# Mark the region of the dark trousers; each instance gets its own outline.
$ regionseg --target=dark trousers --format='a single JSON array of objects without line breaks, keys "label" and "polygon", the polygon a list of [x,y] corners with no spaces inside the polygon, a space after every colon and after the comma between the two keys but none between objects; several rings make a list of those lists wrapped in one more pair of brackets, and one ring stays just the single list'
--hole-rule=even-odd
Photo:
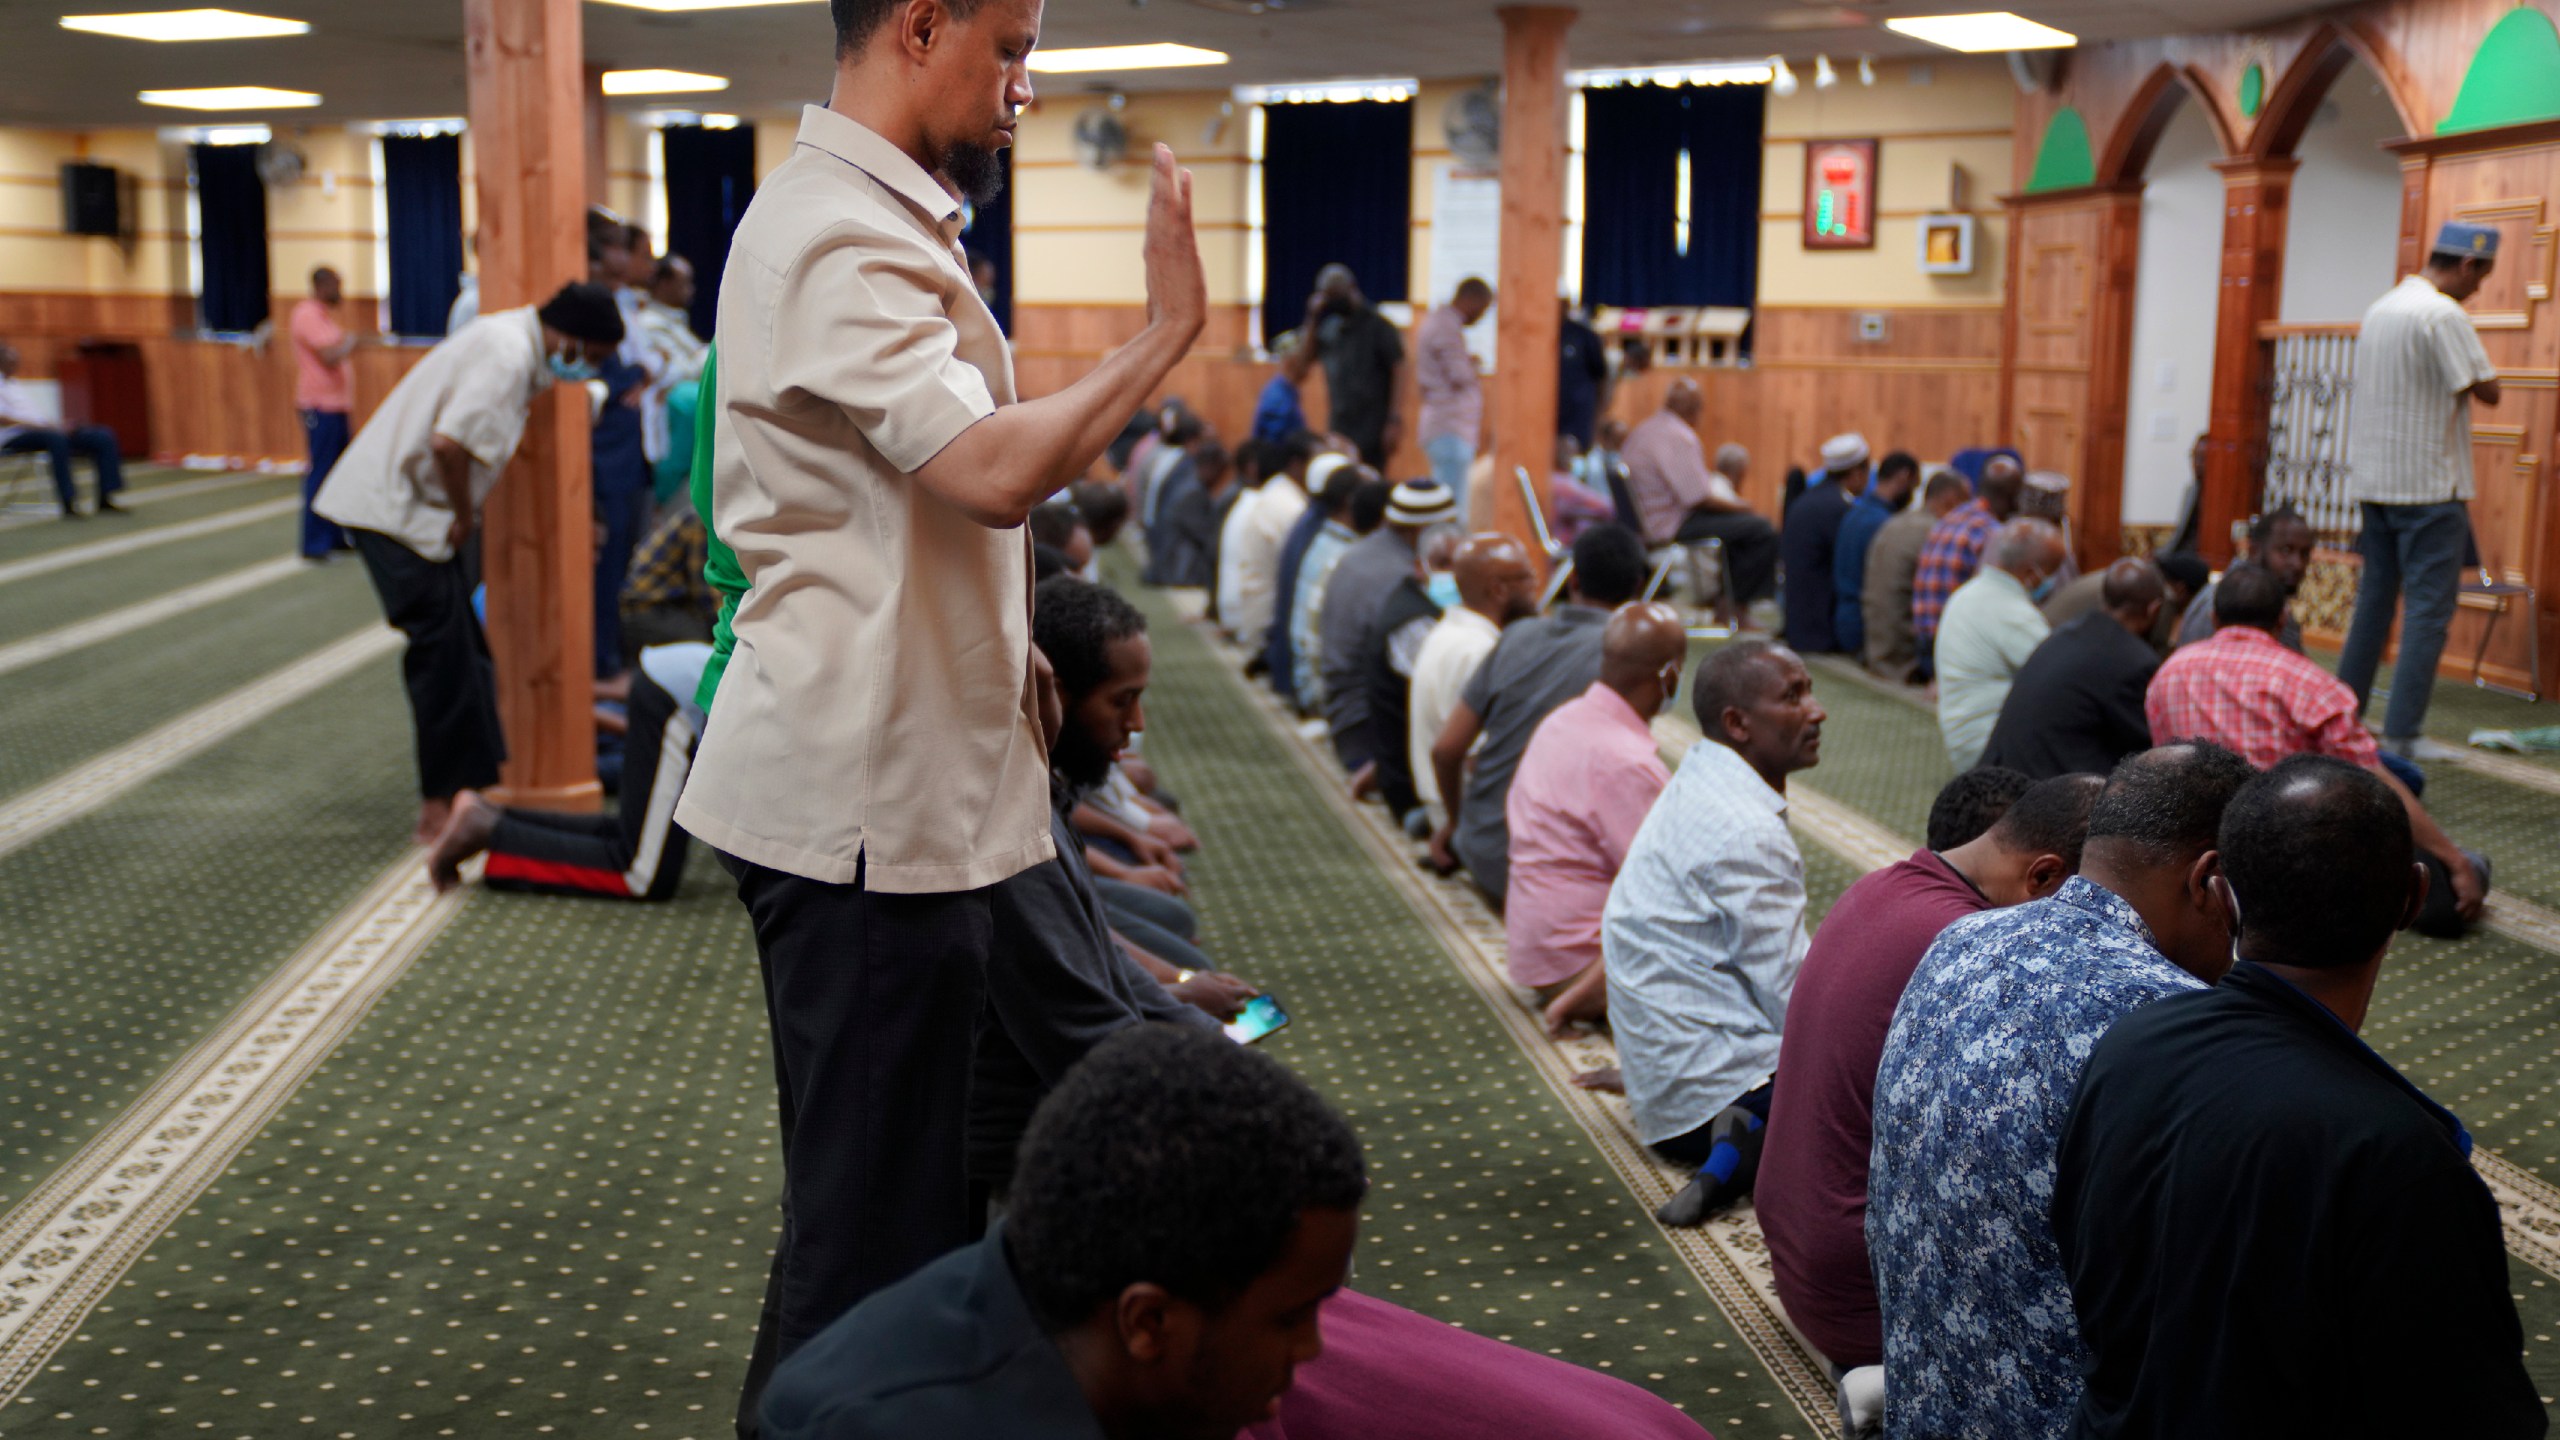
[{"label": "dark trousers", "polygon": [[1692,510],[1683,519],[1675,537],[1683,543],[1697,543],[1711,537],[1723,541],[1727,596],[1739,607],[1774,594],[1780,544],[1777,532],[1768,520],[1754,513]]},{"label": "dark trousers", "polygon": [[102,503],[123,487],[120,453],[114,434],[103,426],[87,425],[66,430],[31,428],[0,442],[0,453],[42,452],[48,456],[60,505],[65,513],[74,511],[76,494],[72,463],[75,455],[90,457],[98,473],[97,498]]},{"label": "dark trousers", "polygon": [[311,503],[349,443],[349,417],[345,412],[299,411],[307,445],[308,463],[304,485],[300,553],[306,559],[320,559],[346,544],[345,534],[336,524],[314,513]]},{"label": "dark trousers", "polygon": [[992,890],[914,896],[868,892],[859,875],[853,884],[826,884],[723,855],[755,932],[773,1037],[784,1168],[781,1232],[736,1425],[741,1436],[757,1435],[760,1397],[775,1365],[858,1302],[975,1236],[965,1164],[965,1112],[975,1030],[993,933]]},{"label": "dark trousers", "polygon": [[601,679],[619,674],[624,667],[620,600],[643,525],[650,494],[645,487],[621,492],[598,492],[595,504],[605,532],[595,555],[593,636],[595,675]]},{"label": "dark trousers", "polygon": [[635,675],[629,701],[621,781],[615,813],[587,815],[509,808],[497,825],[489,847],[484,882],[491,889],[664,901],[674,895],[683,873],[690,838],[673,824],[673,810],[686,779],[697,739],[671,695],[643,674]]},{"label": "dark trousers", "polygon": [[2383,726],[2384,736],[2396,740],[2415,739],[2422,731],[2450,621],[2458,605],[2465,546],[2471,532],[2466,503],[2448,501],[2429,505],[2384,505],[2364,502],[2357,548],[2363,563],[2353,616],[2339,659],[2338,673],[2362,706],[2369,699],[2396,610],[2400,610],[2400,645]]},{"label": "dark trousers", "polygon": [[495,785],[507,750],[498,711],[494,669],[481,625],[470,606],[478,568],[471,551],[446,561],[429,561],[395,538],[357,528],[350,531],[390,624],[408,638],[402,669],[413,717],[421,796],[444,800],[461,790]]}]

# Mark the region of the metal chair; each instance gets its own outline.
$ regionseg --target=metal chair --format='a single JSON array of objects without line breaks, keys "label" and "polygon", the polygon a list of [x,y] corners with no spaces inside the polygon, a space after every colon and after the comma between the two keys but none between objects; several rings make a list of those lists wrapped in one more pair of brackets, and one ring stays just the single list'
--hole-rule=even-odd
[{"label": "metal chair", "polygon": [[[57,507],[50,497],[50,460],[42,451],[0,452],[0,513],[51,511]],[[37,489],[38,499],[22,499],[22,493],[32,488]]]},{"label": "metal chair", "polygon": [[1551,531],[1534,480],[1524,466],[1515,466],[1515,476],[1535,538],[1551,567],[1551,578],[1540,602],[1541,611],[1551,606],[1563,590],[1572,572],[1573,566],[1570,548],[1559,541]]},{"label": "metal chair", "polygon": [[2522,691],[2483,678],[2485,656],[2500,621],[2520,598],[2527,618],[2535,613],[2535,587],[2519,578],[2501,579],[2480,552],[2475,531],[2467,540],[2467,555],[2457,603],[2462,607],[2488,611],[2475,652],[2471,675],[2473,686],[2535,703],[2540,699],[2539,644],[2528,644],[2530,689]]}]

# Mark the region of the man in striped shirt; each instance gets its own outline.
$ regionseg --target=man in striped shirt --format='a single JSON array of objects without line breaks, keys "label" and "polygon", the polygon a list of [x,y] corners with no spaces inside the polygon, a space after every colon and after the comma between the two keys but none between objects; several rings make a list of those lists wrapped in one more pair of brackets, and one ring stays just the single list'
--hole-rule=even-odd
[{"label": "man in striped shirt", "polygon": [[2369,697],[2398,602],[2407,600],[2383,733],[2386,747],[2411,756],[2425,718],[2449,621],[2456,606],[2469,526],[2466,502],[2473,493],[2471,400],[2495,406],[2501,398],[2499,375],[2461,303],[2476,292],[2495,263],[2499,232],[2491,226],[2457,221],[2442,226],[2426,266],[2377,301],[2365,315],[2356,344],[2348,448],[2351,493],[2360,503],[2362,572],[2354,614],[2337,670],[2361,709]]},{"label": "man in striped shirt", "polygon": [[2002,455],[1986,464],[1976,498],[1951,511],[1932,529],[1921,555],[1913,586],[1913,628],[1918,654],[1924,667],[1931,665],[1939,622],[1949,598],[1979,570],[1984,550],[1996,530],[2017,513],[2024,475],[2016,462]]}]

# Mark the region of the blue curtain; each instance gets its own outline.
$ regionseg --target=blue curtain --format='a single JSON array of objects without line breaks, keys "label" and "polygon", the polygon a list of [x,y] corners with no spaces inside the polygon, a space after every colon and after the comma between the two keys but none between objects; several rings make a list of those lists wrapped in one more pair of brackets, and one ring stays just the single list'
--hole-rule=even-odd
[{"label": "blue curtain", "polygon": [[270,282],[265,188],[256,168],[256,146],[197,144],[191,147],[199,210],[202,283],[199,324],[209,332],[243,332],[252,330],[270,317]]},{"label": "blue curtain", "polygon": [[464,261],[459,135],[383,138],[390,280],[389,323],[392,334],[408,336],[442,336],[457,292]]},{"label": "blue curtain", "polygon": [[1268,107],[1262,170],[1265,266],[1264,335],[1273,338],[1300,325],[1316,274],[1327,263],[1349,265],[1372,302],[1403,302],[1409,297],[1413,104],[1398,102],[1277,104]]},{"label": "blue curtain", "polygon": [[698,286],[691,312],[692,328],[698,336],[711,339],[716,323],[718,296],[733,233],[755,192],[755,141],[752,127],[741,125],[727,129],[672,125],[663,131],[665,183],[669,217],[668,253],[684,257],[693,267]]},{"label": "blue curtain", "polygon": [[1004,169],[1004,184],[997,197],[972,207],[961,240],[973,260],[984,259],[994,267],[995,289],[991,309],[1000,327],[1010,336],[1015,261],[1012,192],[1014,178],[1012,149],[1008,147],[1000,153]]},{"label": "blue curtain", "polygon": [[[1647,85],[1586,91],[1583,295],[1596,306],[1752,306],[1755,296],[1765,87],[1736,85],[1665,88]],[[1685,254],[1677,238],[1679,154],[1690,154],[1690,231]]]}]

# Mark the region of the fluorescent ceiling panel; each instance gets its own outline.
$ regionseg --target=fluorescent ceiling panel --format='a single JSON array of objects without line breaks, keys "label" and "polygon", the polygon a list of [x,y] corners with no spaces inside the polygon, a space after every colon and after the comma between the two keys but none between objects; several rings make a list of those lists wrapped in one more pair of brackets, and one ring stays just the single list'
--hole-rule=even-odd
[{"label": "fluorescent ceiling panel", "polygon": [[1027,64],[1035,72],[1056,74],[1223,65],[1230,60],[1225,52],[1171,43],[1041,50],[1034,50]]},{"label": "fluorescent ceiling panel", "polygon": [[607,71],[601,78],[602,93],[609,96],[713,92],[727,89],[731,82],[725,77],[662,69]]},{"label": "fluorescent ceiling panel", "polygon": [[319,94],[254,86],[146,90],[139,93],[140,102],[149,105],[207,111],[307,108],[320,105],[322,98]]},{"label": "fluorescent ceiling panel", "polygon": [[302,21],[216,9],[195,9],[162,12],[62,16],[63,29],[154,42],[178,42],[294,36],[308,33],[312,26]]},{"label": "fluorescent ceiling panel", "polygon": [[1973,53],[2070,47],[2077,43],[2077,36],[2008,12],[1979,13],[1885,19],[1884,26],[1891,31],[1954,50]]}]

